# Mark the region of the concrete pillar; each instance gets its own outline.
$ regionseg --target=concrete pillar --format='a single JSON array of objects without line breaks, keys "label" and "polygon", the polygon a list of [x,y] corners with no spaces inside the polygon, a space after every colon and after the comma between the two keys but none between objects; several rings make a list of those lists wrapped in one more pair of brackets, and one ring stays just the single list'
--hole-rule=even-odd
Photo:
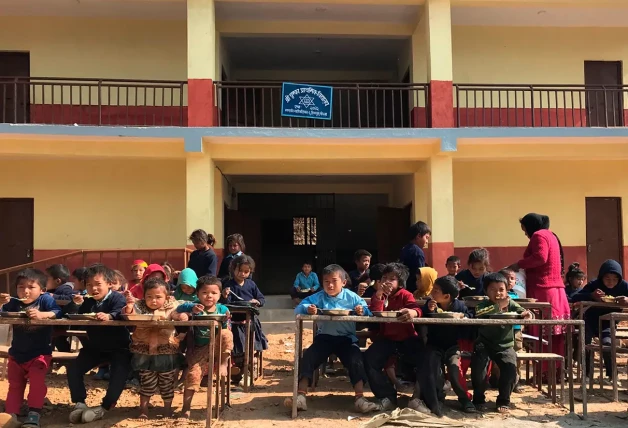
[{"label": "concrete pillar", "polygon": [[429,191],[428,216],[428,223],[433,231],[427,254],[432,266],[441,274],[445,272],[445,263],[447,258],[454,254],[454,220],[453,197],[453,172],[452,157],[445,155],[435,155],[428,162],[428,187]]},{"label": "concrete pillar", "polygon": [[214,126],[216,122],[214,86],[213,82],[216,78],[217,67],[216,62],[216,33],[214,0],[187,0],[187,47],[188,69],[188,127],[201,127]]},{"label": "concrete pillar", "polygon": [[202,153],[188,153],[186,160],[186,221],[187,235],[196,229],[203,229],[209,233],[215,234],[214,200],[215,166],[209,155]]},{"label": "concrete pillar", "polygon": [[213,234],[216,240],[215,249],[224,249],[224,198],[223,193],[226,190],[223,185],[223,178],[221,172],[216,168],[214,168],[214,197],[213,201],[214,207],[214,219]]}]

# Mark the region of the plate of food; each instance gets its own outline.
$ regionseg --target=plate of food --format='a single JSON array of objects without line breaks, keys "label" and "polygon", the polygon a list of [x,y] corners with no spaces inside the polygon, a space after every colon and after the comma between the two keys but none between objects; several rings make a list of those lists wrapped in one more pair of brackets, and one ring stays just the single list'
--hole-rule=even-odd
[{"label": "plate of food", "polygon": [[196,320],[222,320],[226,318],[226,314],[200,314],[198,315],[194,315],[193,319]]},{"label": "plate of food", "polygon": [[299,289],[298,291],[302,293],[306,293],[310,291],[312,289],[308,288],[304,288],[306,289]]},{"label": "plate of food", "polygon": [[26,313],[27,312],[0,312],[0,316],[10,318],[26,318],[28,317]]},{"label": "plate of food", "polygon": [[515,298],[514,301],[520,303],[532,303],[537,302],[537,299],[533,298]]},{"label": "plate of food", "polygon": [[464,317],[464,313],[454,312],[450,312],[445,311],[441,312],[427,313],[426,316],[433,318],[443,318],[456,319],[460,319]]},{"label": "plate of food", "polygon": [[321,315],[337,316],[347,316],[351,315],[352,311],[351,310],[339,309],[319,309],[319,311]]},{"label": "plate of food", "polygon": [[488,316],[492,319],[523,319],[523,315],[516,312],[504,312],[502,313],[490,315]]},{"label": "plate of food", "polygon": [[86,313],[84,314],[67,314],[66,316],[71,320],[95,320],[96,318],[96,313]]},{"label": "plate of food", "polygon": [[398,311],[374,311],[373,314],[375,317],[390,318],[395,318],[399,316],[400,312]]},{"label": "plate of food", "polygon": [[159,316],[157,316],[150,314],[125,314],[121,315],[122,320],[133,321],[158,321],[160,320]]},{"label": "plate of food", "polygon": [[487,299],[489,297],[485,296],[467,296],[462,299],[465,301],[483,301]]},{"label": "plate of food", "polygon": [[605,303],[615,303],[616,301],[616,297],[612,296],[603,296],[602,298],[601,296],[601,301]]}]

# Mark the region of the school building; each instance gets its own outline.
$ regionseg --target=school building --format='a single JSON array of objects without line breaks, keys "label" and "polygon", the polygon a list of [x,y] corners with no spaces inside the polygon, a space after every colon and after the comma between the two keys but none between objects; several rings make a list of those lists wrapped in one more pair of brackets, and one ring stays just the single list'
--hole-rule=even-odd
[{"label": "school building", "polygon": [[[434,231],[427,252],[433,266],[443,270],[445,257],[455,253],[465,260],[472,247],[488,247],[495,269],[519,260],[528,242],[517,221],[528,212],[546,213],[565,248],[566,262],[579,261],[593,277],[604,258],[626,259],[627,215],[623,215],[628,195],[628,100],[623,61],[628,59],[628,3],[620,0],[82,0],[4,0],[0,9],[0,268],[79,249],[142,248],[184,248],[188,233],[200,227],[215,235],[221,253],[226,235],[240,231],[259,266],[257,278],[264,293],[284,293],[305,259],[313,260],[317,269],[335,260],[349,269],[355,249],[368,248],[379,261],[395,260],[412,221],[425,220]],[[287,117],[283,82],[329,87],[330,118]],[[316,101],[299,98],[299,108],[310,108]]]}]

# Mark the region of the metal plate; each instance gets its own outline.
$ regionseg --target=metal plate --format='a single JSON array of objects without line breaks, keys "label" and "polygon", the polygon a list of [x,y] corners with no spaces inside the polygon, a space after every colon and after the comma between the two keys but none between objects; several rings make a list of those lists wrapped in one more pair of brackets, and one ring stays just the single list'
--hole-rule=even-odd
[{"label": "metal plate", "polygon": [[537,302],[537,299],[533,298],[516,298],[512,300],[518,303],[533,303]]},{"label": "metal plate", "polygon": [[512,314],[504,313],[502,314],[497,314],[489,315],[489,318],[494,319],[523,319],[523,315],[521,314]]},{"label": "metal plate", "polygon": [[27,312],[0,312],[0,316],[10,318],[26,318],[28,317],[26,313]]},{"label": "metal plate", "polygon": [[196,320],[222,320],[226,318],[226,314],[204,314],[202,315],[194,315],[193,319]]},{"label": "metal plate", "polygon": [[351,310],[335,309],[319,309],[319,311],[322,315],[337,316],[346,316],[351,315],[352,311]]},{"label": "metal plate", "polygon": [[464,317],[464,314],[457,312],[441,312],[439,313],[430,313],[424,314],[427,316],[433,318],[442,318],[455,319],[459,319]]},{"label": "metal plate", "polygon": [[71,320],[94,320],[96,319],[96,315],[94,314],[67,314],[66,316]]},{"label": "metal plate", "polygon": [[487,299],[487,297],[485,296],[468,296],[463,298],[464,301],[483,301]]},{"label": "metal plate", "polygon": [[159,320],[155,315],[145,314],[122,314],[121,318],[128,321],[157,321]]},{"label": "metal plate", "polygon": [[373,314],[375,317],[390,318],[395,318],[399,316],[400,312],[396,311],[374,311]]},{"label": "metal plate", "polygon": [[601,301],[605,303],[616,303],[616,297],[610,296],[605,296],[601,298]]}]

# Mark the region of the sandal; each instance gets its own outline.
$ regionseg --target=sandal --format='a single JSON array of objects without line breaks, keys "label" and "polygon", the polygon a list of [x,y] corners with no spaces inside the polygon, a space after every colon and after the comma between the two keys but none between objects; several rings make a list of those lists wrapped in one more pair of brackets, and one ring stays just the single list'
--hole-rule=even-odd
[{"label": "sandal", "polygon": [[476,407],[472,402],[468,401],[464,403],[463,404],[463,409],[464,413],[470,414],[478,412],[477,411]]},{"label": "sandal", "polygon": [[497,406],[497,412],[501,414],[508,414],[510,410],[509,406],[503,405],[499,405],[501,406]]}]

